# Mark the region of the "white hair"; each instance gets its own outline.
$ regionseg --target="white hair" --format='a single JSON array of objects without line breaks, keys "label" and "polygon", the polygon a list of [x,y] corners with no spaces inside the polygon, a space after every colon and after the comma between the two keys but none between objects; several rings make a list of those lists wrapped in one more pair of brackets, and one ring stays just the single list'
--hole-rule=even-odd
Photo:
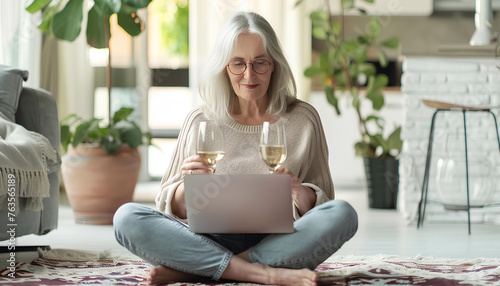
[{"label": "white hair", "polygon": [[274,70],[271,76],[270,83],[268,89],[269,104],[267,112],[273,115],[279,116],[286,112],[288,107],[296,101],[297,90],[295,81],[289,65],[284,55],[280,44],[276,34],[269,23],[261,15],[251,12],[239,12],[232,15],[221,28],[215,42],[214,49],[207,63],[199,90],[204,103],[202,109],[206,117],[221,122],[227,122],[230,118],[230,111],[231,105],[236,96],[231,84],[226,68],[232,54],[233,49],[239,35],[244,32],[248,32],[258,35],[261,39],[267,54],[272,58],[274,66]]}]

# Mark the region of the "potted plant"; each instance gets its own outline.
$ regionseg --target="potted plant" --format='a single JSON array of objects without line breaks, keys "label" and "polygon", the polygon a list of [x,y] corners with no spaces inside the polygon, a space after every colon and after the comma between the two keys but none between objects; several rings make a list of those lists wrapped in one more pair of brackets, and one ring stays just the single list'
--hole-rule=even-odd
[{"label": "potted plant", "polygon": [[[136,146],[143,144],[150,144],[150,136],[143,134],[137,125],[127,117],[134,111],[130,108],[122,108],[112,115],[110,103],[108,125],[102,126],[102,119],[93,118],[89,120],[84,120],[73,114],[62,120],[61,133],[62,145],[67,153],[63,157],[62,171],[63,179],[67,195],[74,212],[76,222],[80,223],[101,224],[111,224],[114,213],[121,204],[132,200],[133,192],[138,180],[140,165],[140,156]],[[116,14],[119,26],[132,36],[136,36],[142,32],[144,25],[138,14],[138,10],[146,8],[152,0],[94,0],[93,5],[88,12],[86,27],[86,33],[87,43],[93,48],[109,48],[110,30],[110,17]],[[81,32],[85,0],[33,0],[26,10],[31,13],[42,12],[42,22],[39,27],[44,32],[61,40],[74,41]],[[109,51],[107,70],[107,87],[109,100],[111,92],[111,52]],[[149,140],[144,141],[144,136],[149,136]]]},{"label": "potted plant", "polygon": [[144,144],[150,144],[151,138],[150,133],[143,133],[135,122],[128,119],[129,115],[133,112],[132,108],[123,107],[115,113],[111,121],[106,125],[102,126],[102,119],[96,118],[85,120],[73,114],[68,116],[61,121],[61,144],[66,153],[63,157],[62,172],[63,179],[69,201],[73,209],[76,223],[111,224],[114,213],[118,207],[127,202],[132,201],[134,190],[138,180],[141,160],[137,147]]},{"label": "potted plant", "polygon": [[[365,168],[369,190],[369,206],[376,208],[394,208],[397,191],[398,167],[397,157],[400,153],[402,148],[402,141],[400,135],[401,127],[397,126],[386,136],[384,120],[377,112],[384,106],[384,89],[388,83],[388,77],[384,74],[378,74],[373,63],[368,62],[369,54],[377,54],[380,65],[384,68],[388,62],[384,49],[396,49],[399,45],[399,40],[394,37],[379,42],[381,26],[376,17],[371,17],[368,32],[346,39],[344,33],[344,26],[345,12],[352,9],[356,9],[363,14],[367,14],[363,9],[359,9],[354,6],[354,0],[339,0],[340,12],[336,20],[330,15],[330,0],[325,0],[323,8],[312,12],[310,16],[312,23],[313,38],[324,41],[326,47],[320,54],[317,62],[305,70],[304,75],[308,77],[320,77],[328,103],[333,106],[337,114],[341,114],[339,103],[340,97],[347,97],[355,111],[358,119],[358,127],[360,139],[354,146],[356,155],[364,158]],[[367,103],[372,106],[373,111],[367,114],[363,112]],[[367,84],[364,88],[361,79],[367,78]],[[363,0],[372,4],[374,0]],[[300,0],[295,3],[299,5],[304,0]]]}]

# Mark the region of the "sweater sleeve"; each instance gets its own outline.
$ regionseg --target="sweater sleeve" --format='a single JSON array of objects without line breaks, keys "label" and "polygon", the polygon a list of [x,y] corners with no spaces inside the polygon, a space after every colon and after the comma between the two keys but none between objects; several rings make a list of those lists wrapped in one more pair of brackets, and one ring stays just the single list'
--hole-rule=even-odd
[{"label": "sweater sleeve", "polygon": [[310,121],[311,129],[310,138],[308,138],[312,147],[309,150],[309,156],[307,161],[302,164],[308,164],[306,169],[305,167],[306,173],[303,177],[303,185],[309,187],[315,191],[317,196],[316,206],[334,198],[334,187],[329,166],[329,151],[322,123],[318,113],[314,107],[307,103],[303,103],[299,105],[302,112]]},{"label": "sweater sleeve", "polygon": [[[300,102],[296,108],[296,113],[298,118],[302,118],[302,131],[304,142],[309,147],[307,152],[303,155],[304,159],[301,164],[302,165],[299,177],[302,181],[302,185],[311,188],[316,194],[316,198],[315,207],[334,198],[334,188],[329,167],[329,163],[328,148],[325,135],[319,115],[314,107],[304,102]],[[296,202],[294,202],[294,211],[293,216],[296,221],[300,216]]]},{"label": "sweater sleeve", "polygon": [[181,176],[181,167],[185,159],[195,153],[195,134],[197,129],[197,125],[203,115],[199,109],[195,109],[187,116],[181,129],[174,152],[173,156],[167,169],[162,179],[159,192],[156,197],[156,205],[159,210],[171,215],[173,215],[171,205],[172,199],[178,186],[183,182],[183,178]]}]

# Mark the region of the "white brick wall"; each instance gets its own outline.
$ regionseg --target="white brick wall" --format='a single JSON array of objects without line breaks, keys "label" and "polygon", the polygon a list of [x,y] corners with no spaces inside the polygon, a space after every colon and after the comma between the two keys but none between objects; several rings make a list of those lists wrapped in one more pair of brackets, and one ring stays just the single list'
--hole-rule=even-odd
[{"label": "white brick wall", "polygon": [[[400,182],[398,208],[408,222],[415,222],[421,193],[431,121],[435,109],[423,105],[422,98],[460,104],[496,106],[500,105],[500,62],[492,58],[435,58],[407,57],[403,63],[402,90],[404,96],[403,113],[404,114],[402,136],[404,143],[400,166]],[[469,184],[472,193],[475,184],[484,184],[477,188],[482,191],[491,189],[489,201],[493,203],[500,203],[500,152],[491,114],[470,112],[467,115],[467,132],[469,163]],[[441,112],[437,114],[429,182],[429,200],[440,200],[436,178],[438,167],[438,160],[452,158],[465,169],[464,163],[465,157],[464,148],[463,117],[461,112]],[[456,212],[446,211],[441,205],[427,204],[426,221],[439,220],[467,221],[467,212]],[[500,207],[474,208],[471,215],[474,221],[492,221],[500,223]],[[459,192],[465,196],[466,189],[460,190],[453,183],[441,185],[441,189],[446,188]],[[500,112],[500,107],[493,110],[498,118]]]}]

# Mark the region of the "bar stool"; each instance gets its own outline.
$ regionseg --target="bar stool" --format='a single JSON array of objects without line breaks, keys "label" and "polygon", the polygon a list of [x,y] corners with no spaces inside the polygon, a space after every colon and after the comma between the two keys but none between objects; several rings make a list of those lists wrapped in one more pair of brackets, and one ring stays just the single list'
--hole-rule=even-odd
[{"label": "bar stool", "polygon": [[430,168],[431,159],[434,135],[434,131],[436,115],[440,112],[455,111],[461,111],[463,114],[464,134],[465,142],[465,160],[467,189],[466,187],[467,195],[467,205],[466,209],[468,213],[468,228],[469,236],[471,233],[471,226],[470,209],[471,209],[469,197],[469,176],[468,155],[467,140],[466,117],[466,112],[485,112],[490,113],[493,117],[500,152],[500,139],[496,116],[491,110],[493,108],[498,108],[498,106],[494,107],[476,107],[453,104],[438,101],[422,100],[424,105],[437,109],[434,113],[432,117],[430,133],[429,137],[425,168],[421,194],[421,197],[418,208],[418,214],[417,229],[423,224],[427,200],[428,189]]}]

